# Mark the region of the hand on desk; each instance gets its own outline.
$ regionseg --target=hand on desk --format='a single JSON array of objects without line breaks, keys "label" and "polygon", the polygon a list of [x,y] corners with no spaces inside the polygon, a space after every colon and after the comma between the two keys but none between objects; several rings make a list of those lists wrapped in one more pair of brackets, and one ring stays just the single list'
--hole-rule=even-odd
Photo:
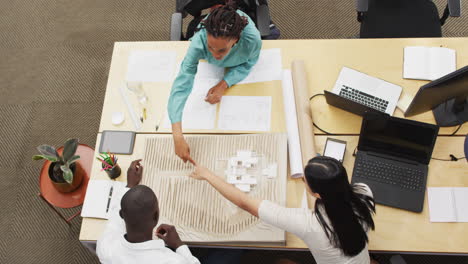
[{"label": "hand on desk", "polygon": [[156,232],[156,236],[164,241],[168,247],[174,250],[178,248],[183,244],[174,226],[165,224],[162,224],[157,228]]},{"label": "hand on desk", "polygon": [[143,167],[142,166],[140,163],[141,161],[141,159],[137,160],[134,160],[130,165],[127,171],[127,187],[130,188],[131,188],[139,184],[142,178]]},{"label": "hand on desk", "polygon": [[224,94],[225,91],[228,87],[227,82],[223,80],[209,90],[205,99],[205,101],[209,102],[211,104],[215,104],[220,102],[221,98]]}]

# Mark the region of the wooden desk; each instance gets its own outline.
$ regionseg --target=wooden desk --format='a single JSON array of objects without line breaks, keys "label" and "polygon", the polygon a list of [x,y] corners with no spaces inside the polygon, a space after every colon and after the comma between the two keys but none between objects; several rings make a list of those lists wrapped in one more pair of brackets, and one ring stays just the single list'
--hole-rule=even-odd
[{"label": "wooden desk", "polygon": [[[457,49],[457,69],[468,64],[468,38],[434,39],[398,39],[362,40],[358,39],[340,40],[286,40],[264,41],[263,48],[282,48],[283,68],[289,68],[293,60],[300,59],[304,60],[309,78],[309,87],[311,95],[332,89],[341,67],[347,66],[402,86],[407,94],[414,95],[421,85],[428,82],[402,79],[403,47],[412,45],[441,46]],[[377,214],[375,218],[377,230],[370,234],[369,250],[384,251],[442,253],[455,253],[468,254],[468,244],[464,241],[468,235],[468,223],[429,223],[427,197],[423,212],[419,214],[377,205]],[[99,130],[134,130],[133,125],[127,112],[125,124],[115,127],[109,122],[112,111],[126,111],[117,89],[124,84],[128,54],[131,49],[164,50],[176,50],[179,62],[183,58],[189,42],[142,42],[132,43],[122,42],[115,45]],[[352,136],[337,136],[336,138],[347,141],[348,145],[344,164],[351,176],[354,160],[352,153],[356,146],[362,118],[341,110],[328,106],[323,98],[318,97],[310,104],[315,123],[324,129],[337,134],[348,134]],[[126,181],[126,169],[132,160],[143,157],[143,143],[145,137],[155,136],[156,119],[160,119],[165,110],[171,83],[145,83],[144,88],[149,98],[148,117],[136,138],[134,154],[129,156],[120,155],[119,159],[122,169],[121,181]],[[229,90],[230,95],[269,95],[273,96],[272,132],[285,132],[282,101],[281,82],[271,82],[242,85]],[[428,186],[468,186],[468,166],[466,161],[448,162],[432,160],[429,168]],[[459,136],[453,137],[439,136],[432,156],[446,159],[450,153],[459,157],[463,156],[463,137]],[[83,243],[96,241],[104,228],[106,220],[83,218],[80,239]],[[288,179],[287,206],[292,207],[300,207],[304,186],[301,180]],[[308,250],[305,244],[292,234],[286,233],[286,246],[276,248]],[[319,131],[315,131],[317,152],[322,153],[326,137]],[[107,179],[105,173],[100,171],[99,164],[94,161],[91,179]],[[425,113],[411,118],[420,121],[435,123],[431,113]],[[439,134],[444,135],[451,134],[455,128],[441,128]],[[468,134],[468,126],[464,125],[459,131],[458,135]],[[184,131],[196,133],[220,133],[228,131]],[[98,133],[96,146],[99,146],[101,133]],[[162,129],[156,133],[169,133],[169,130]],[[403,112],[396,110],[395,115],[401,117]]]},{"label": "wooden desk", "polygon": [[[404,46],[443,46],[457,50],[457,69],[468,64],[468,38],[419,38],[417,39],[358,39],[324,40],[285,40],[263,41],[263,48],[281,48],[283,63],[283,68],[290,68],[293,60],[304,59],[309,79],[310,95],[321,93],[325,90],[331,90],[342,67],[346,66],[399,85],[403,87],[404,93],[414,96],[421,85],[428,81],[406,80],[402,78],[403,50]],[[117,89],[124,84],[126,73],[129,50],[175,50],[177,54],[177,60],[181,62],[190,42],[118,42],[115,43],[99,131],[108,130],[135,130]],[[361,122],[361,117],[330,106],[325,101],[324,97],[316,97],[311,104],[312,112],[315,123],[327,131],[338,134],[359,134]],[[281,81],[268,82],[240,85],[229,90],[228,95],[272,95],[274,102],[272,117],[272,132],[284,132],[283,120]],[[144,88],[149,98],[148,118],[143,124],[142,133],[155,133],[155,125],[165,112],[171,83],[144,83]],[[118,127],[111,124],[110,117],[113,111],[124,111],[126,116],[126,122]],[[431,123],[435,123],[431,111],[409,118],[416,120]],[[448,135],[455,131],[454,127],[440,129],[439,135]],[[187,133],[222,133],[228,131],[214,131],[186,130]],[[457,134],[463,135],[468,133],[468,126],[464,124]],[[398,108],[393,116],[402,117],[403,113]],[[158,133],[170,133],[169,129],[160,129]],[[315,134],[324,134],[316,129]]]},{"label": "wooden desk", "polygon": [[[383,251],[441,253],[457,253],[468,254],[468,245],[465,240],[468,235],[468,223],[430,223],[426,197],[423,212],[418,214],[406,211],[378,205],[375,219],[376,225],[376,231],[370,233],[370,240],[369,249],[373,251]],[[468,186],[468,163],[463,160],[456,162],[447,162],[431,160],[428,179],[428,186]],[[459,157],[463,156],[463,137],[446,137],[440,136],[437,141],[433,157],[444,158],[451,154]],[[91,242],[96,241],[105,227],[106,221],[97,219],[83,218],[79,240],[83,242]],[[131,161],[144,156],[144,138],[158,136],[149,134],[137,134],[133,155],[119,155],[119,162],[122,168],[122,174],[117,180],[126,182],[126,171]],[[287,194],[287,207],[300,207],[304,186],[302,180],[288,179]],[[340,136],[335,138],[347,141],[348,145],[345,157],[344,164],[351,178],[354,161],[352,153],[357,145],[358,136]],[[294,235],[287,233],[286,240],[286,246],[275,248],[308,250],[306,245]],[[108,179],[105,172],[100,171],[99,162],[95,161],[92,168],[92,179]],[[326,136],[316,136],[316,146],[319,153],[323,152]],[[99,146],[101,134],[98,134],[96,146]],[[256,245],[247,247],[266,247],[271,248],[271,246]],[[312,198],[310,198],[309,205],[313,204]],[[234,246],[244,246],[242,245],[230,245]]]}]

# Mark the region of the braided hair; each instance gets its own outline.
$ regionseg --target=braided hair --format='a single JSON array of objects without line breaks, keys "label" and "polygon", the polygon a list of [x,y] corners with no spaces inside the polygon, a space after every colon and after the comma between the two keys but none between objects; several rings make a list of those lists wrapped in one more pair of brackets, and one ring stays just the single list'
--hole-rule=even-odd
[{"label": "braided hair", "polygon": [[248,23],[247,18],[239,15],[236,11],[237,9],[237,5],[234,0],[227,0],[226,5],[220,6],[212,10],[207,18],[201,22],[201,28],[205,28],[208,33],[212,36],[216,38],[220,37],[224,38],[235,39],[239,39],[242,31]]}]

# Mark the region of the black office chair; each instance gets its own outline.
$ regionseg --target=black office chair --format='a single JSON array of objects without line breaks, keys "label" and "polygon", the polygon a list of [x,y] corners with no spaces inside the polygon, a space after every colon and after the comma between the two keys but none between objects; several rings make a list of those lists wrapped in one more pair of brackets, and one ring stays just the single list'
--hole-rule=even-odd
[{"label": "black office chair", "polygon": [[356,0],[356,9],[358,13],[358,20],[361,24],[360,33],[360,38],[403,38],[426,37],[442,37],[442,32],[441,28],[448,16],[455,17],[459,17],[461,11],[460,0],[449,0],[442,17],[439,18],[439,14],[436,5],[430,0]]},{"label": "black office chair", "polygon": [[[218,4],[224,4],[225,0],[176,0],[176,12],[172,15],[171,22],[171,27],[170,40],[176,41],[189,39],[191,37],[192,29],[197,26],[203,17],[201,11],[205,9],[210,8]],[[237,0],[239,8],[247,14],[255,23],[263,39],[264,38],[268,38],[273,34],[271,29],[272,25],[269,13],[268,0]],[[188,14],[192,15],[194,18],[188,27],[187,34],[185,37],[182,31],[182,19],[188,16]],[[278,36],[279,38],[279,31]]]}]

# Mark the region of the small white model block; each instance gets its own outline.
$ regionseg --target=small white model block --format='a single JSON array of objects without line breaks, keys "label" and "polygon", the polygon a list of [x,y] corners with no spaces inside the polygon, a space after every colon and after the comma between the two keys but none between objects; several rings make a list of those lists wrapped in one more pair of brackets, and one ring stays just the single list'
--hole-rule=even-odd
[{"label": "small white model block", "polygon": [[247,159],[251,157],[252,157],[252,151],[244,150],[239,150],[241,151],[237,151],[237,157],[243,159]]},{"label": "small white model block", "polygon": [[267,166],[269,167],[262,170],[262,175],[268,177],[266,178],[272,179],[277,177],[277,168],[278,168],[276,163],[274,163]]},{"label": "small white model block", "polygon": [[250,189],[250,184],[235,184],[235,187],[239,189],[243,192],[250,192],[251,188]]},{"label": "small white model block", "polygon": [[257,179],[253,177],[242,177],[241,182],[245,184],[253,185],[257,185]]}]

